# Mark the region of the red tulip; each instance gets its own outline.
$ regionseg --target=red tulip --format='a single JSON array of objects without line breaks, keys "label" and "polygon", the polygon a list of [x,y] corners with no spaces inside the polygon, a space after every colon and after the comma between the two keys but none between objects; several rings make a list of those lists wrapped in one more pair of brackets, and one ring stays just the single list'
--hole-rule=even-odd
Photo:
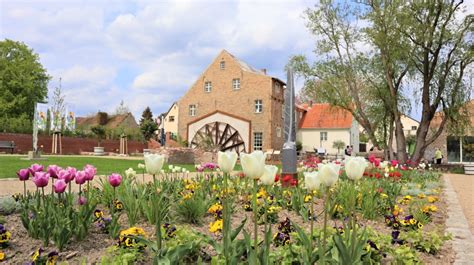
[{"label": "red tulip", "polygon": [[53,185],[54,191],[54,192],[59,193],[63,193],[65,190],[67,186],[66,182],[62,179],[57,180]]},{"label": "red tulip", "polygon": [[30,171],[27,167],[27,169],[21,169],[16,173],[19,178],[19,180],[24,181],[28,180],[30,175]]},{"label": "red tulip", "polygon": [[394,168],[395,167],[398,165],[398,160],[391,160],[391,164]]},{"label": "red tulip", "polygon": [[38,188],[44,187],[48,185],[49,178],[49,174],[44,172],[36,172],[33,178],[33,181]]},{"label": "red tulip", "polygon": [[275,176],[275,182],[278,182],[280,178],[280,175],[278,174],[276,175]]},{"label": "red tulip", "polygon": [[116,187],[117,187],[121,184],[122,178],[122,176],[120,174],[114,173],[110,175],[108,179],[111,186]]}]

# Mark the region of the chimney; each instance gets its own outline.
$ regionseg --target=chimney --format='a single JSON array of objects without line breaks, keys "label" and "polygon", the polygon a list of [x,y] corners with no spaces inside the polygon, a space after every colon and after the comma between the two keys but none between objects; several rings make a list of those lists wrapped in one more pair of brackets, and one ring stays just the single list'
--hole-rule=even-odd
[{"label": "chimney", "polygon": [[262,70],[261,68],[261,73],[262,71],[264,75],[267,75],[267,69],[263,68]]}]

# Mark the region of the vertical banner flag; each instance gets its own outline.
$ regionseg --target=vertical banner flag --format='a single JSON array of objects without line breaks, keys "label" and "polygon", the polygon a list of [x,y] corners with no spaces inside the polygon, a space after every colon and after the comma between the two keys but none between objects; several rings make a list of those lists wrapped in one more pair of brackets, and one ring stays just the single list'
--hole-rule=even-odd
[{"label": "vertical banner flag", "polygon": [[36,120],[35,121],[37,125],[38,130],[46,130],[47,124],[47,114],[48,108],[47,104],[37,103],[37,108],[36,110],[37,112],[35,116]]},{"label": "vertical banner flag", "polygon": [[62,122],[62,117],[63,113],[61,113],[58,111],[53,110],[53,108],[50,108],[51,118],[51,131],[54,132],[61,132]]},{"label": "vertical banner flag", "polygon": [[70,131],[74,131],[76,126],[76,121],[74,112],[70,111],[66,111],[65,124],[66,129]]}]

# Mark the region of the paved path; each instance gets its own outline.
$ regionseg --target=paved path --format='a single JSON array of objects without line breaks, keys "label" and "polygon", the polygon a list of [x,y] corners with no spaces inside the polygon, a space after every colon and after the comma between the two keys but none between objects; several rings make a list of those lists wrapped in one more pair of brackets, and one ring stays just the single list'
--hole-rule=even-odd
[{"label": "paved path", "polygon": [[474,176],[451,174],[444,174],[445,189],[445,193],[448,206],[448,217],[446,221],[447,231],[453,234],[453,248],[456,253],[456,260],[454,264],[474,264],[474,237],[472,232],[474,229],[474,211],[473,207],[474,197]]}]

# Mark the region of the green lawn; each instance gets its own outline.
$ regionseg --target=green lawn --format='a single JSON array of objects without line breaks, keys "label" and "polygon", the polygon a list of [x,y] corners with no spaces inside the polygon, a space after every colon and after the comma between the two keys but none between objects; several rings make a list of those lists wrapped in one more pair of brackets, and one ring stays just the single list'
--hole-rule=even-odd
[{"label": "green lawn", "polygon": [[[72,157],[62,156],[57,157],[48,155],[47,160],[37,161],[29,161],[19,159],[26,156],[0,156],[0,178],[16,178],[16,173],[19,169],[28,167],[32,164],[37,163],[46,167],[49,165],[54,164],[63,167],[72,166],[81,169],[87,164],[94,165],[97,169],[97,174],[106,175],[113,173],[122,173],[130,167],[135,169],[139,174],[142,170],[137,168],[138,163],[145,163],[141,160],[115,159],[99,157],[88,157],[70,156]],[[195,171],[194,165],[177,165],[185,168],[191,171]],[[166,164],[163,168],[167,168]]]}]

